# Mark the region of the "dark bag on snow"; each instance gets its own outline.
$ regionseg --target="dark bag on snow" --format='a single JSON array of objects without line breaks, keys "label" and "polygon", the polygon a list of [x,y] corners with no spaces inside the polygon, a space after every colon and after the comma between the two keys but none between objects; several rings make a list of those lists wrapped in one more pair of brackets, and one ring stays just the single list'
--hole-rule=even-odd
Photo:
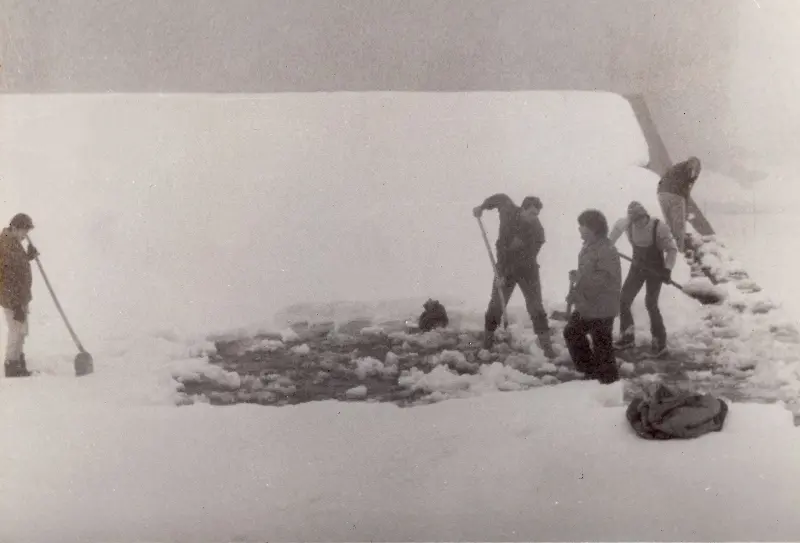
[{"label": "dark bag on snow", "polygon": [[700,394],[676,390],[661,384],[656,384],[639,396],[633,399],[626,410],[626,417],[634,430],[641,438],[658,440],[675,439],[691,439],[707,433],[721,430],[728,412],[728,406],[724,401],[707,394]]},{"label": "dark bag on snow", "polygon": [[441,327],[447,327],[449,323],[449,319],[445,308],[438,300],[428,299],[423,306],[425,311],[420,316],[418,320],[418,327],[423,333]]}]

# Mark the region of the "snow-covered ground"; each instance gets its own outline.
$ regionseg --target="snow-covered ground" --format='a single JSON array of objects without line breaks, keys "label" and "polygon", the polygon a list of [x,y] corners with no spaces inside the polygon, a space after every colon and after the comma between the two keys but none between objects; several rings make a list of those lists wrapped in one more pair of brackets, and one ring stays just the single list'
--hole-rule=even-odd
[{"label": "snow-covered ground", "polygon": [[[800,502],[800,437],[783,405],[733,404],[723,432],[686,442],[645,442],[634,435],[625,421],[621,384],[579,382],[508,392],[507,380],[485,377],[463,397],[405,410],[390,404],[327,401],[285,407],[178,405],[177,376],[199,372],[235,384],[237,377],[207,364],[214,336],[284,331],[292,320],[388,320],[417,315],[425,298],[439,297],[455,316],[453,327],[480,327],[492,274],[471,208],[493,192],[540,195],[548,240],[541,257],[547,307],[563,310],[567,270],[575,266],[579,245],[576,217],[586,207],[600,208],[614,221],[635,198],[657,213],[653,174],[645,171],[646,145],[624,100],[601,93],[386,94],[267,97],[3,97],[0,101],[5,216],[24,208],[39,225],[34,238],[67,312],[96,361],[96,373],[79,379],[72,377],[73,347],[38,277],[28,359],[43,374],[28,380],[0,380],[0,541],[495,540],[693,540],[794,539],[800,530],[793,505]],[[662,306],[673,346],[708,345],[721,365],[756,367],[746,378],[785,401],[800,393],[793,320],[781,308],[764,313],[746,310],[792,292],[774,289],[746,296],[731,288],[727,305],[707,311],[672,287],[663,289]],[[634,308],[642,338],[648,337],[642,295]],[[428,366],[428,381],[451,387],[447,374]],[[726,244],[744,261],[749,245]],[[520,323],[524,318],[518,292],[511,301]],[[690,272],[681,262],[674,278],[688,282]],[[485,221],[495,236],[497,219],[490,214]],[[335,305],[333,299],[365,300]]]}]

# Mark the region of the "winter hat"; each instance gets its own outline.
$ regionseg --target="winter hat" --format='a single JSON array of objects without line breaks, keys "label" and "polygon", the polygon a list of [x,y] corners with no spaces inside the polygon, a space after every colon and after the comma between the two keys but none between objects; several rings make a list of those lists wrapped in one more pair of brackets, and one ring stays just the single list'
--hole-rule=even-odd
[{"label": "winter hat", "polygon": [[9,224],[9,226],[13,228],[24,229],[33,229],[34,225],[32,220],[30,216],[24,213],[19,213],[12,218]]},{"label": "winter hat", "polygon": [[543,206],[542,202],[539,197],[533,196],[527,196],[522,202],[521,206],[524,210],[532,206],[536,208],[537,210],[541,210]]},{"label": "winter hat", "polygon": [[627,211],[628,217],[632,220],[636,219],[643,216],[650,216],[642,204],[637,201],[632,201],[629,205]]}]

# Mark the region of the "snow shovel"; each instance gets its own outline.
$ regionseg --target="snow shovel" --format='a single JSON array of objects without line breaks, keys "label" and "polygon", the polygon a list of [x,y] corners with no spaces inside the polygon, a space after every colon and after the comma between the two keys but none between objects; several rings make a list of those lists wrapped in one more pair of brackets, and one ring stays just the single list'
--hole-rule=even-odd
[{"label": "snow shovel", "polygon": [[483,238],[494,272],[495,278],[495,286],[502,306],[503,314],[502,316],[504,329],[508,329],[508,321],[506,309],[506,302],[501,288],[497,287],[497,281],[499,277],[497,266],[485,228],[480,217],[476,217],[477,220],[480,227]]},{"label": "snow shovel", "polygon": [[[721,303],[722,297],[715,293],[706,291],[704,292],[693,292],[688,290],[683,286],[674,281],[671,280],[667,283],[677,288],[686,295],[698,301],[703,305],[716,305]],[[632,263],[633,263],[633,259],[621,253],[617,253],[620,257]],[[652,273],[657,273],[655,270],[646,266],[642,266],[643,269]]]},{"label": "snow shovel", "polygon": [[[567,303],[566,310],[565,312],[559,311],[557,310],[552,312],[550,317],[554,320],[565,321],[569,321],[572,311],[572,303]],[[571,293],[574,287],[574,282],[570,281],[569,293]]]},{"label": "snow shovel", "polygon": [[[93,372],[93,359],[90,353],[85,350],[70,324],[62,308],[50,283],[38,256],[35,259],[35,260],[48,289],[60,314],[63,319],[74,342],[79,351],[74,360],[74,365],[76,376],[81,376],[89,374]],[[33,243],[28,236],[28,241],[31,245]]]}]

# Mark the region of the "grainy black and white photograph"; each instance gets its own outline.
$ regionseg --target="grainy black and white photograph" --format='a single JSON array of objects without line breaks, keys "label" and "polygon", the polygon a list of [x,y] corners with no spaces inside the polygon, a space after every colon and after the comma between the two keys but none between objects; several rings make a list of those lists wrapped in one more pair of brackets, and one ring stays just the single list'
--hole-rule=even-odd
[{"label": "grainy black and white photograph", "polygon": [[797,284],[800,142],[800,2],[793,0],[70,0],[53,2],[0,1],[0,350],[0,542],[561,541],[793,541],[800,537],[800,288]]}]

